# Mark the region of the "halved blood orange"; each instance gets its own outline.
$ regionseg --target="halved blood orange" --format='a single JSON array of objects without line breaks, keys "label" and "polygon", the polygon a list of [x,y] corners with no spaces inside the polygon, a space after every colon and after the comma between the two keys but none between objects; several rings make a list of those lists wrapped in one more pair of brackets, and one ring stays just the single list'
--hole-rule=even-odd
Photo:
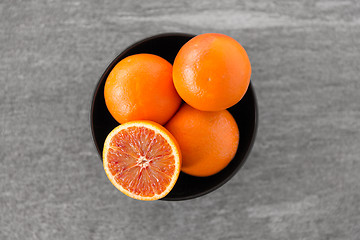
[{"label": "halved blood orange", "polygon": [[103,165],[106,173],[109,179],[116,188],[128,196],[140,200],[156,200],[165,197],[171,190],[177,181],[181,167],[181,154],[179,146],[174,137],[163,126],[151,121],[132,121],[123,124],[112,130],[107,137],[104,144],[103,157]]}]

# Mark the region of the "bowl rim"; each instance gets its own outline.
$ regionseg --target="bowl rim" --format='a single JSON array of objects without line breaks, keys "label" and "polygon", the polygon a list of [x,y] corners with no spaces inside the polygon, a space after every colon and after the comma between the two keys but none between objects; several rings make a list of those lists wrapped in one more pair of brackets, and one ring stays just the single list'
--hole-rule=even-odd
[{"label": "bowl rim", "polygon": [[[167,33],[162,33],[151,36],[140,40],[132,44],[123,50],[109,63],[107,67],[101,75],[97,83],[92,95],[91,105],[89,117],[93,143],[96,149],[101,161],[102,161],[102,154],[96,140],[93,119],[94,108],[95,102],[95,98],[104,79],[106,75],[108,75],[115,65],[119,62],[119,58],[122,58],[128,51],[137,46],[147,41],[163,37],[187,37],[192,38],[196,36],[195,34],[186,33],[178,32],[171,32]],[[183,197],[169,198],[165,197],[159,200],[168,201],[180,201],[194,199],[203,196],[212,192],[221,187],[231,179],[242,168],[250,154],[254,145],[258,130],[259,118],[259,114],[257,97],[253,86],[251,80],[249,86],[247,90],[252,92],[254,104],[254,124],[253,133],[250,140],[249,145],[243,157],[240,162],[229,175],[227,175],[224,179],[214,186],[204,191],[191,195]]]},{"label": "bowl rim", "polygon": [[255,108],[254,117],[254,128],[253,133],[251,139],[249,143],[249,147],[247,148],[246,152],[240,162],[229,175],[228,175],[221,181],[214,186],[204,191],[202,191],[198,193],[184,197],[170,198],[165,198],[167,197],[159,200],[170,201],[178,201],[194,199],[210,193],[220,188],[221,187],[236,175],[243,166],[247,160],[247,159],[252,151],[253,145],[254,145],[257,134],[258,128],[258,111],[257,98],[255,94],[255,92],[252,86],[247,89],[251,90],[254,97],[254,110]]}]

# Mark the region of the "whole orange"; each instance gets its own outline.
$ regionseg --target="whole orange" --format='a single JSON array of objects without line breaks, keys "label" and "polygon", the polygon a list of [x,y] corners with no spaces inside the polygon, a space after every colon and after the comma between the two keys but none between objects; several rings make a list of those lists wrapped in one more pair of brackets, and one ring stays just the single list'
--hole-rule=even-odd
[{"label": "whole orange", "polygon": [[187,104],[183,104],[174,116],[165,126],[178,142],[183,157],[181,170],[186,173],[195,176],[203,177],[212,175],[219,172],[228,165],[236,153],[239,141],[239,131],[236,122],[232,116],[227,110],[215,111],[201,111],[193,108]]},{"label": "whole orange", "polygon": [[163,125],[174,115],[181,103],[181,99],[175,89],[172,78],[172,65],[164,59],[158,56],[150,54],[137,54],[125,58],[118,63],[111,71],[105,83],[104,94],[106,105],[110,113],[119,123],[123,123],[134,120],[151,120]]},{"label": "whole orange", "polygon": [[213,33],[205,33],[197,36],[188,41],[180,50],[175,59],[173,66],[173,77],[175,88],[183,100],[194,108],[205,111],[216,111],[223,110],[232,106],[239,102],[246,92],[250,82],[251,70],[250,62],[247,54],[244,48],[234,39],[223,34]]}]

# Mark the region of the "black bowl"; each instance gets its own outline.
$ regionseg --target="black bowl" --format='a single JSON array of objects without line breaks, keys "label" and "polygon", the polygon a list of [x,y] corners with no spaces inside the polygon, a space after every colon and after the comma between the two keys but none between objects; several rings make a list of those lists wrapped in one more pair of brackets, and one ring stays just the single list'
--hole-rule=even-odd
[{"label": "black bowl", "polygon": [[[251,83],[245,95],[239,103],[228,109],[235,119],[238,125],[240,133],[240,139],[238,149],[234,158],[227,167],[218,173],[209,177],[195,177],[181,172],[177,182],[171,192],[161,200],[169,200],[174,201],[192,199],[209,193],[215,190],[232,178],[243,165],[252,148],[255,138],[257,130],[258,118],[257,102],[254,90]],[[195,35],[180,33],[168,33],[153,36],[138,42],[129,47],[116,57],[107,68],[101,77],[96,87],[93,97],[90,116],[91,127],[93,139],[101,160],[102,156],[103,145],[108,133],[119,124],[111,115],[107,109],[104,98],[104,88],[105,82],[110,72],[117,63],[126,57],[134,54],[143,53],[148,53],[157,55],[172,63],[181,47]]]}]

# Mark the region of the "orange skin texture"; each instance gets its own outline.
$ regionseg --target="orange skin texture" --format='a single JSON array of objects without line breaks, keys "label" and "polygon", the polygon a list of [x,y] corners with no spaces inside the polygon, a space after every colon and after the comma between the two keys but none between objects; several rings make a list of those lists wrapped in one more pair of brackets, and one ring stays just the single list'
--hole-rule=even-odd
[{"label": "orange skin texture", "polygon": [[165,126],[178,142],[182,155],[182,171],[193,176],[204,177],[216,174],[228,165],[235,155],[238,147],[239,139],[239,131],[236,122],[230,113],[226,110],[208,112],[195,109],[184,103],[174,116]]},{"label": "orange skin texture", "polygon": [[172,65],[164,59],[158,56],[150,54],[137,54],[125,58],[118,63],[111,71],[105,83],[104,94],[106,105],[112,116],[120,123],[136,120],[149,120],[154,121],[160,124],[164,124],[175,114],[181,103],[181,99],[174,86],[172,78]]},{"label": "orange skin texture", "polygon": [[239,102],[246,92],[250,83],[251,71],[251,65],[247,54],[245,50],[237,41],[230,37],[222,34],[214,33],[209,33],[196,36],[189,41],[181,48],[176,57],[173,66],[173,77],[175,88],[183,100],[194,108],[205,111],[216,111],[223,110],[232,106]]}]

